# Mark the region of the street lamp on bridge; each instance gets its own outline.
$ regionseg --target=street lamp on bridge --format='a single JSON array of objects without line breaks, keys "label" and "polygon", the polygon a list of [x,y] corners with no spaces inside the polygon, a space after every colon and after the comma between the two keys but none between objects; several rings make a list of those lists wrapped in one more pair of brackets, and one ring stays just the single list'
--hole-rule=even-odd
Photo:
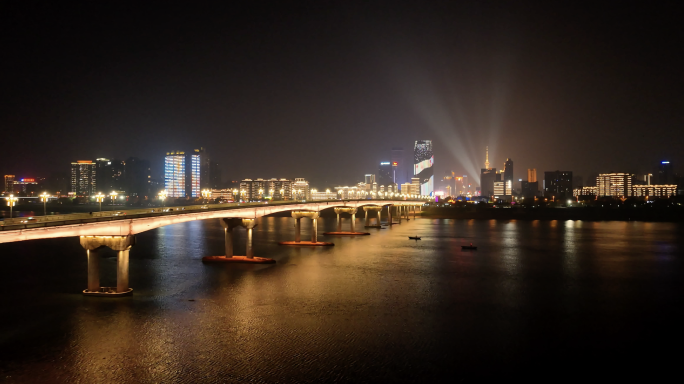
[{"label": "street lamp on bridge", "polygon": [[16,203],[18,200],[19,199],[12,194],[10,194],[9,197],[6,197],[7,203],[7,204],[10,208],[10,218],[12,218],[13,214],[12,208]]},{"label": "street lamp on bridge", "polygon": [[49,195],[45,192],[43,192],[40,196],[40,201],[44,203],[44,216],[46,216],[46,202],[48,201]]},{"label": "street lamp on bridge", "polygon": [[162,206],[164,207],[164,203],[167,196],[167,192],[166,190],[162,190],[161,192],[160,190],[158,197],[162,202]]},{"label": "street lamp on bridge", "polygon": [[100,211],[102,211],[102,201],[104,200],[105,196],[100,192],[98,192],[98,194],[94,196],[99,204],[100,206]]},{"label": "street lamp on bridge", "polygon": [[116,199],[118,195],[119,194],[115,191],[113,191],[110,194],[110,196],[111,200],[113,206],[114,204]]},{"label": "street lamp on bridge", "polygon": [[208,189],[203,189],[201,192],[202,197],[206,200],[211,196],[211,191]]}]

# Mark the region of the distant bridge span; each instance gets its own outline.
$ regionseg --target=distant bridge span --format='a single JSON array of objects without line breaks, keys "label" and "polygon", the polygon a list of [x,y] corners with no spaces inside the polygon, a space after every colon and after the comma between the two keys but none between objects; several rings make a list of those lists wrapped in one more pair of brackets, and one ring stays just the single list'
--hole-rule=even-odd
[{"label": "distant bridge span", "polygon": [[417,200],[398,200],[336,200],[309,202],[290,202],[213,204],[197,206],[154,208],[130,210],[95,212],[91,214],[80,214],[37,217],[33,221],[18,219],[7,219],[0,233],[0,243],[42,239],[87,236],[129,236],[168,225],[198,220],[226,218],[247,218],[252,219],[275,213],[297,210],[321,211],[328,208],[396,205],[413,206],[422,205],[425,201]]}]

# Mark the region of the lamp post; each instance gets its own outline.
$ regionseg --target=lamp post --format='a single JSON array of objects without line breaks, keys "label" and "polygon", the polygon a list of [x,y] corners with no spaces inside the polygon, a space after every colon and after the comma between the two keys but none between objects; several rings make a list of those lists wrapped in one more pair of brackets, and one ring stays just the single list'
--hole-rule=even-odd
[{"label": "lamp post", "polygon": [[284,188],[281,188],[280,191],[280,198],[281,200],[285,200],[284,194],[285,192]]},{"label": "lamp post", "polygon": [[240,199],[242,202],[243,196],[244,198],[245,191],[243,188],[241,191],[240,189]]},{"label": "lamp post", "polygon": [[206,203],[206,201],[211,195],[211,191],[208,189],[203,189],[201,192],[202,196],[205,200]]},{"label": "lamp post", "polygon": [[45,192],[40,195],[40,201],[44,203],[44,216],[46,216],[46,203],[49,197],[49,195]]},{"label": "lamp post", "polygon": [[13,208],[12,208],[16,203],[18,200],[19,199],[13,196],[15,195],[11,194],[6,198],[7,202],[7,204],[10,208],[10,218],[12,218],[13,214]]},{"label": "lamp post", "polygon": [[159,198],[162,202],[162,206],[164,207],[165,200],[167,196],[167,191],[165,190],[161,190],[158,196]]},{"label": "lamp post", "polygon": [[[110,194],[111,201],[113,206],[115,202],[118,195],[119,194],[115,191],[112,191]],[[114,210],[114,207],[112,207],[112,210]]]},{"label": "lamp post", "polygon": [[274,190],[275,192],[274,188],[270,188],[269,191],[270,197],[273,202],[274,196]]},{"label": "lamp post", "polygon": [[259,200],[263,200],[263,194],[264,190],[260,188],[258,191],[259,195]]},{"label": "lamp post", "polygon": [[239,200],[240,199],[235,197],[238,196],[238,192],[240,192],[236,189],[234,189],[232,190],[233,194],[233,201]]},{"label": "lamp post", "polygon": [[100,211],[102,211],[102,202],[106,196],[99,192],[98,193],[95,197],[100,206]]}]

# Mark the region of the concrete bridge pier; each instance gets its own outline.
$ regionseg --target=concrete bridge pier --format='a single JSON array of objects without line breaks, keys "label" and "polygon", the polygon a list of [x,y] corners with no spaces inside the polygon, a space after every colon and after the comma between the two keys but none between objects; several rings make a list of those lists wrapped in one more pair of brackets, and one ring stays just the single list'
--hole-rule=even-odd
[{"label": "concrete bridge pier", "polygon": [[[339,207],[334,209],[337,215],[337,232],[327,232],[323,235],[344,236],[369,235],[371,234],[367,232],[355,232],[355,216],[358,208],[348,207]],[[341,217],[341,213],[347,213],[351,215],[351,228],[350,232],[346,232],[342,231]]]},{"label": "concrete bridge pier", "polygon": [[[129,253],[130,249],[135,243],[135,235],[127,236],[80,236],[80,245],[87,251],[88,263],[88,288],[82,292],[84,295],[104,297],[115,297],[131,295],[133,290],[129,286]],[[100,259],[98,250],[103,247],[108,247],[113,250],[118,251],[117,262],[117,287],[100,287],[99,269]]]},{"label": "concrete bridge pier", "polygon": [[[221,218],[219,221],[224,229],[225,243],[225,256],[208,256],[201,258],[204,263],[238,263],[261,264],[271,264],[276,262],[273,259],[254,256],[253,247],[253,229],[257,226],[256,219],[226,218]],[[247,234],[245,256],[234,256],[233,229],[240,226],[245,227]]]},{"label": "concrete bridge pier", "polygon": [[[364,206],[365,216],[366,214],[365,221],[365,227],[368,228],[381,228],[380,214],[383,207],[381,206]],[[369,214],[369,212],[375,212],[376,216],[376,221],[375,225],[371,225],[371,218]]]},{"label": "concrete bridge pier", "polygon": [[[315,246],[333,246],[335,243],[327,242],[317,242],[317,220],[319,216],[319,212],[315,211],[301,211],[292,211],[292,216],[295,220],[295,241],[289,241],[279,242],[279,245]],[[304,217],[310,218],[312,222],[311,241],[301,241],[301,218]]]}]

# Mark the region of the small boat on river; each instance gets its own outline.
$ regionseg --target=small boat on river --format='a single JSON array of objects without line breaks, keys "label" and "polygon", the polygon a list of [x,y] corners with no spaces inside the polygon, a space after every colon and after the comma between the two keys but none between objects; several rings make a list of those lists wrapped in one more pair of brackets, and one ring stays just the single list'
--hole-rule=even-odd
[{"label": "small boat on river", "polygon": [[477,246],[473,246],[472,242],[470,245],[462,245],[462,250],[477,250]]},{"label": "small boat on river", "polygon": [[421,237],[417,236],[412,237],[410,236],[409,235],[409,239],[414,240],[421,240]]}]

